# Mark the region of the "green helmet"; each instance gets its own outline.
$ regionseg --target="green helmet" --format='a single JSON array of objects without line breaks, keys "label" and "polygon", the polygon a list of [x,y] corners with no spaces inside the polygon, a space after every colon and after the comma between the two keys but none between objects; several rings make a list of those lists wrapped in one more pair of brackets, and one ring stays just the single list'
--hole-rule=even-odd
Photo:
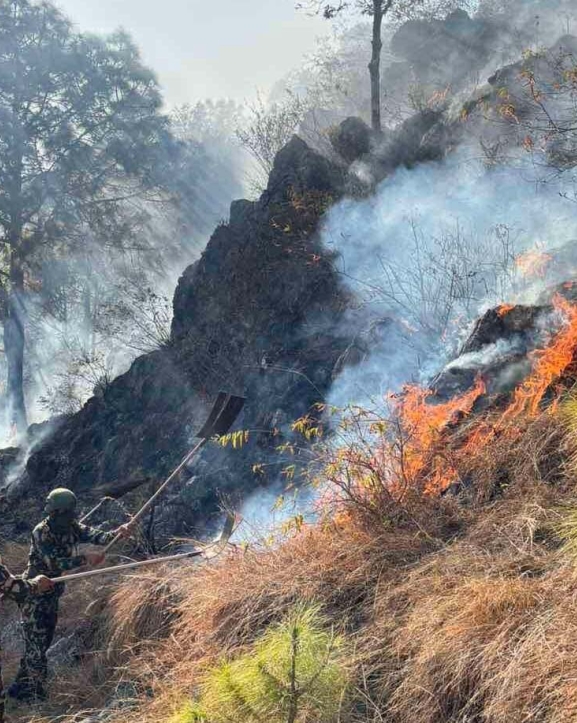
[{"label": "green helmet", "polygon": [[77,504],[77,499],[75,494],[71,490],[64,488],[57,488],[50,492],[46,499],[45,509],[47,513],[58,512],[74,512]]}]

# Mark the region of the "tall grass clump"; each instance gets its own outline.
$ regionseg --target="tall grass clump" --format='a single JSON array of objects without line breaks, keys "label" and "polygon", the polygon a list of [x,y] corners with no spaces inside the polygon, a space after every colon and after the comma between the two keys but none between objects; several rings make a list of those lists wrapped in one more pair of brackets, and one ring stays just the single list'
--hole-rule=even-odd
[{"label": "tall grass clump", "polygon": [[553,526],[553,530],[561,542],[561,554],[573,563],[577,565],[577,509],[574,505],[561,508],[558,512],[559,519]]},{"label": "tall grass clump", "polygon": [[209,723],[300,723],[330,723],[338,719],[347,686],[347,677],[340,658],[343,651],[343,639],[328,628],[317,606],[297,606],[282,621],[269,628],[250,650],[235,659],[223,661],[208,672],[202,686],[201,705]]},{"label": "tall grass clump", "polygon": [[208,723],[208,722],[203,712],[195,702],[188,702],[169,718],[167,723]]}]

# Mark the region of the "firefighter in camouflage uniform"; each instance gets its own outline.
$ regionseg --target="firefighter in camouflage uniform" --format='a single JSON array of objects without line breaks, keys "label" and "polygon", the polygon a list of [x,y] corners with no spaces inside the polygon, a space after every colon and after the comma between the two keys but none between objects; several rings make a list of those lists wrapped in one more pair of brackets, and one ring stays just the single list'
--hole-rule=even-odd
[{"label": "firefighter in camouflage uniform", "polygon": [[[104,560],[104,554],[99,552],[79,553],[78,544],[108,545],[119,533],[122,537],[130,537],[130,527],[125,525],[113,531],[106,532],[80,523],[76,518],[77,499],[73,492],[64,488],[57,488],[47,496],[45,510],[47,516],[33,529],[27,569],[23,576],[26,581],[41,574],[52,578],[59,577],[63,572],[84,566],[96,566]],[[45,684],[47,676],[47,652],[52,643],[58,618],[59,600],[64,591],[64,583],[55,584],[53,591],[41,596],[28,596],[20,605],[25,649],[15,681],[8,689],[9,696],[22,700],[42,699],[46,697]]]},{"label": "firefighter in camouflage uniform", "polygon": [[[4,597],[15,601],[21,605],[26,601],[34,598],[39,600],[43,597],[43,593],[46,593],[53,588],[53,584],[48,578],[41,576],[34,579],[26,580],[13,577],[7,568],[1,564],[0,558],[0,598]],[[0,723],[4,723],[5,701],[1,664],[0,660]]]}]

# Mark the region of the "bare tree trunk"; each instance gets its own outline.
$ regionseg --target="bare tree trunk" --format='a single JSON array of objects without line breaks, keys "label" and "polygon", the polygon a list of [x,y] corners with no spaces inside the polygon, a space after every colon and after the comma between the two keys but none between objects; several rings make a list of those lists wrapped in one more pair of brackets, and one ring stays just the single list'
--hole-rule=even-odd
[{"label": "bare tree trunk", "polygon": [[372,56],[368,68],[369,68],[371,88],[371,118],[373,131],[377,134],[381,134],[381,109],[380,86],[380,61],[382,45],[381,32],[383,13],[382,0],[375,0],[373,4],[374,8],[373,15]]},{"label": "bare tree trunk", "polygon": [[7,363],[7,398],[10,424],[14,425],[20,434],[25,434],[27,430],[27,418],[24,393],[25,310],[24,301],[23,238],[23,214],[22,183],[24,163],[25,133],[21,123],[22,100],[18,97],[23,71],[16,46],[13,59],[15,71],[15,90],[11,105],[12,115],[12,132],[9,143],[8,165],[9,171],[5,180],[5,190],[10,204],[10,221],[7,231],[7,240],[10,254],[9,285],[4,313],[4,346]]},{"label": "bare tree trunk", "polygon": [[25,314],[23,301],[24,281],[24,275],[20,264],[13,257],[10,272],[10,290],[7,296],[6,310],[4,322],[4,348],[7,361],[7,396],[9,416],[9,423],[14,425],[19,433],[25,433],[27,428],[27,418],[24,394],[23,374],[24,366],[25,326]]},{"label": "bare tree trunk", "polygon": [[369,68],[371,87],[371,114],[372,128],[375,133],[380,135],[382,130],[381,119],[380,67],[382,44],[381,34],[382,28],[382,22],[392,5],[394,0],[373,0],[372,49],[371,60],[368,67]]}]

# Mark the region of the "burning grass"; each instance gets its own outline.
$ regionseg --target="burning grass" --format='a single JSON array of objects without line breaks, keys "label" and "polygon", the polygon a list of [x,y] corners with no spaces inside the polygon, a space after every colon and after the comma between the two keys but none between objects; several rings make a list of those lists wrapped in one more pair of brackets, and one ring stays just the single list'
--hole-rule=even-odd
[{"label": "burning grass", "polygon": [[[565,391],[573,381],[573,360],[577,343],[577,313],[574,307],[557,300],[566,323],[546,349],[534,355],[532,373],[508,402],[475,408],[486,391],[481,379],[463,396],[435,406],[427,392],[413,388],[392,402],[391,418],[377,419],[363,411],[345,421],[341,432],[347,443],[328,452],[319,474],[337,489],[322,524],[302,527],[281,545],[234,549],[213,565],[185,565],[126,578],[114,590],[102,615],[97,647],[83,669],[89,676],[109,667],[108,691],[116,681],[129,681],[141,692],[140,705],[111,716],[110,723],[159,722],[193,718],[201,682],[238,660],[250,660],[259,640],[301,605],[313,606],[343,643],[344,664],[355,704],[346,721],[404,723],[506,723],[529,720],[544,723],[568,723],[577,719],[577,567],[566,541],[575,539],[576,401]],[[339,721],[316,713],[309,722]],[[250,716],[240,716],[238,723],[248,723]]]},{"label": "burning grass", "polygon": [[[535,692],[546,687],[555,712],[536,719],[556,723],[570,720],[573,702],[569,681],[577,674],[577,624],[568,621],[576,614],[573,591],[577,582],[572,561],[562,555],[557,530],[562,493],[546,485],[536,470],[520,489],[509,488],[498,501],[486,503],[469,513],[459,536],[441,540],[412,529],[379,529],[366,525],[366,518],[304,529],[280,547],[233,552],[216,565],[165,570],[152,582],[129,578],[115,591],[108,613],[108,641],[113,640],[124,661],[118,675],[150,693],[136,711],[121,711],[112,723],[166,721],[188,701],[193,701],[200,680],[224,659],[233,661],[249,654],[254,643],[298,604],[315,604],[347,644],[346,664],[358,712],[346,720],[444,723],[450,721],[485,720],[497,723],[524,719],[532,709],[544,709]],[[168,601],[149,593],[151,586],[171,587]],[[562,704],[568,714],[557,715]],[[172,615],[166,627],[167,606]],[[430,531],[440,529],[437,520]]]},{"label": "burning grass", "polygon": [[503,318],[509,314],[512,310],[516,308],[515,305],[509,304],[500,304],[502,305],[498,306],[496,310],[499,317]]}]

